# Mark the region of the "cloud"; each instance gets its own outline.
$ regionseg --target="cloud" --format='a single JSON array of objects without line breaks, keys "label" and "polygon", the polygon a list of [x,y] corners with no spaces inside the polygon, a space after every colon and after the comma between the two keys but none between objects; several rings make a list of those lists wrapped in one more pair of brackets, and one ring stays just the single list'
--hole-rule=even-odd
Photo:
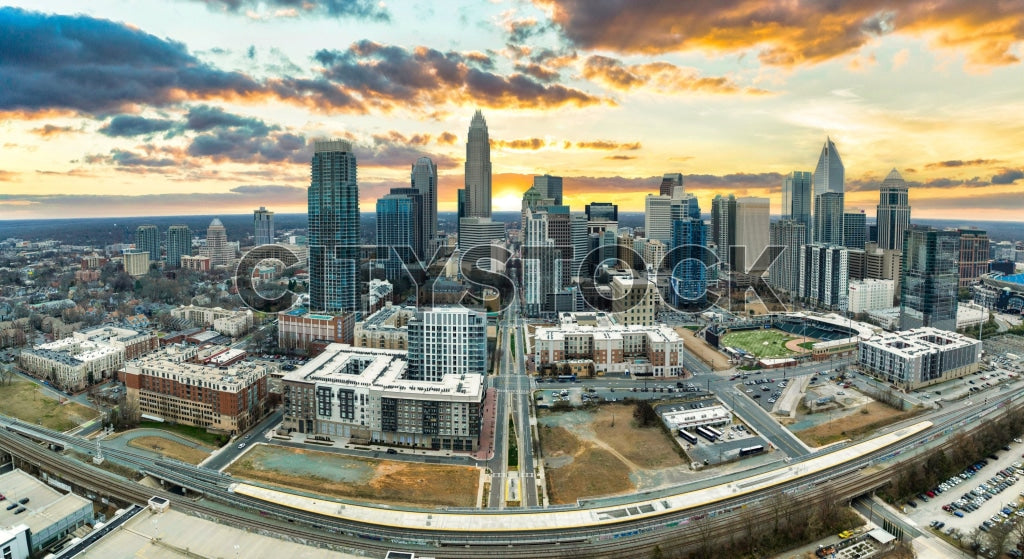
[{"label": "cloud", "polygon": [[537,150],[541,149],[547,145],[546,140],[539,138],[528,138],[526,139],[502,140],[490,140],[491,146],[496,148],[503,149],[501,148],[516,150]]},{"label": "cloud", "polygon": [[635,156],[621,155],[610,155],[603,158],[609,160],[633,160],[638,158]]},{"label": "cloud", "polygon": [[1018,169],[1004,169],[1001,173],[994,175],[991,180],[992,184],[998,184],[1002,185],[1015,183],[1018,180],[1024,178],[1024,170]]},{"label": "cloud", "polygon": [[607,140],[595,140],[593,141],[579,141],[574,144],[576,148],[582,149],[603,150],[620,150],[618,149],[634,151],[641,148],[641,142],[623,143]]},{"label": "cloud", "polygon": [[698,92],[718,94],[766,94],[767,90],[741,87],[728,77],[703,77],[697,69],[680,67],[666,62],[655,62],[625,66],[620,60],[600,55],[591,55],[584,61],[582,74],[585,78],[615,90],[627,91],[643,87],[647,87],[664,94],[675,94],[683,92]]},{"label": "cloud", "polygon": [[113,149],[107,155],[97,154],[87,155],[84,159],[87,164],[103,163],[120,167],[171,167],[180,165],[182,162],[175,158],[163,157],[159,155],[147,154],[142,154],[132,151],[120,149]]},{"label": "cloud", "polygon": [[16,179],[21,174],[19,173],[2,170],[0,170],[0,182],[10,182]]},{"label": "cloud", "polygon": [[272,130],[278,130],[279,126],[269,126],[263,121],[257,118],[247,117],[229,113],[217,107],[201,105],[191,107],[186,115],[184,128],[193,131],[203,132],[222,127],[238,127],[246,129],[255,135],[265,135]]},{"label": "cloud", "polygon": [[457,136],[453,133],[445,131],[437,137],[437,143],[443,145],[451,145],[455,144],[457,140]]},{"label": "cloud", "polygon": [[409,169],[419,157],[430,157],[439,169],[449,169],[458,167],[461,162],[445,154],[424,152],[421,148],[429,142],[430,135],[415,135],[409,138],[395,131],[390,131],[385,134],[372,135],[369,142],[356,141],[353,147],[360,167]]},{"label": "cloud", "polygon": [[174,121],[165,119],[153,119],[132,115],[116,115],[109,122],[99,129],[99,132],[107,136],[114,137],[127,137],[149,135],[159,132],[164,132],[170,130],[174,125]]},{"label": "cloud", "polygon": [[32,129],[30,132],[45,138],[66,134],[73,134],[80,133],[82,130],[69,126],[58,126],[50,124],[47,124],[39,128]]},{"label": "cloud", "polygon": [[411,49],[364,40],[353,44],[345,51],[319,50],[314,57],[323,67],[322,76],[356,102],[386,111],[402,108],[431,109],[442,104],[470,105],[494,108],[552,108],[566,106],[585,106],[612,101],[599,98],[581,90],[558,84],[546,84],[528,75],[516,73],[505,75],[494,73],[484,68],[476,57],[452,51],[444,52],[425,47]]},{"label": "cloud", "polygon": [[972,160],[951,160],[929,163],[925,165],[925,168],[950,168],[970,166],[981,166],[994,164],[1000,162],[1000,160],[994,159],[976,159]]},{"label": "cloud", "polygon": [[[306,16],[328,17],[340,19],[347,18],[379,22],[390,22],[391,16],[387,9],[383,7],[383,3],[376,0],[320,0],[308,1],[286,0],[192,0],[204,3],[212,10],[245,15],[251,19],[264,19]],[[263,13],[258,11],[265,8],[269,12]]]},{"label": "cloud", "polygon": [[521,64],[517,63],[514,67],[518,71],[533,77],[542,82],[548,83],[559,79],[560,74],[557,70],[553,70],[536,63]]},{"label": "cloud", "polygon": [[799,2],[765,2],[761,0],[694,0],[687,2],[665,2],[658,0],[532,0],[546,10],[568,43],[578,48],[630,54],[649,54],[696,51],[726,54],[756,52],[763,64],[785,66],[819,63],[858,51],[877,37],[892,34],[906,34],[925,37],[936,47],[964,52],[972,65],[999,65],[1019,62],[1014,50],[1024,38],[1024,30],[1020,25],[1023,10],[1018,2],[977,2],[973,0],[908,0],[900,3],[886,0]]}]

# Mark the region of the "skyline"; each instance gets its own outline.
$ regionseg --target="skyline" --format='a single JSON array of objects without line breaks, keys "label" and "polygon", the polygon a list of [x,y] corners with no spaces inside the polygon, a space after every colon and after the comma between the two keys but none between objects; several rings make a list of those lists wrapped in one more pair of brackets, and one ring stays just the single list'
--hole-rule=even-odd
[{"label": "skyline", "polygon": [[782,180],[791,171],[811,171],[826,137],[835,142],[847,169],[845,209],[874,215],[883,178],[895,167],[907,181],[915,219],[1014,220],[1023,206],[1016,193],[1024,179],[1019,149],[1024,131],[1004,116],[1021,113],[1021,31],[1013,25],[1023,14],[1006,5],[906,2],[897,9],[879,0],[820,14],[815,7],[739,0],[700,8],[612,2],[595,11],[574,0],[454,4],[444,11],[425,3],[323,2],[181,0],[154,6],[101,0],[83,7],[72,1],[13,2],[26,8],[0,8],[0,37],[11,49],[0,57],[0,74],[11,87],[0,95],[5,140],[0,172],[0,219],[246,213],[262,205],[278,213],[304,212],[313,140],[339,138],[352,142],[360,170],[360,212],[371,213],[374,201],[395,187],[409,187],[409,168],[424,155],[437,165],[439,211],[454,211],[456,191],[463,186],[466,133],[475,110],[482,109],[491,137],[494,211],[516,211],[535,174],[564,176],[564,201],[580,212],[589,202],[613,202],[624,212],[642,211],[644,194],[657,193],[663,174],[679,172],[705,208],[716,194],[771,197],[771,214],[780,215]]}]

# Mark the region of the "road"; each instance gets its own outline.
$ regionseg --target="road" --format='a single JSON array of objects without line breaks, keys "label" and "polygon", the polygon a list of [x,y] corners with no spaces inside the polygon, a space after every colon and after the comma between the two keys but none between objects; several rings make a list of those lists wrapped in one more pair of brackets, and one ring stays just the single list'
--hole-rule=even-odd
[{"label": "road", "polygon": [[515,340],[515,352],[510,356],[513,362],[508,388],[510,392],[513,408],[512,412],[518,438],[519,466],[523,497],[522,502],[524,506],[534,506],[538,505],[536,474],[534,467],[533,443],[531,427],[532,380],[526,372],[525,359],[525,338],[518,300],[514,299],[509,311],[512,316],[512,334]]},{"label": "road", "polygon": [[488,508],[497,509],[503,509],[505,504],[504,493],[505,488],[504,483],[507,470],[507,445],[509,412],[508,395],[504,384],[507,378],[511,358],[508,349],[508,315],[503,313],[497,324],[497,338],[495,351],[500,353],[501,357],[496,366],[497,370],[495,375],[488,375],[487,386],[496,389],[496,410],[495,429],[493,443],[494,451],[491,457],[485,464],[491,473],[491,484],[488,499]]},{"label": "road", "polygon": [[227,466],[246,450],[238,448],[239,444],[246,443],[246,447],[251,443],[266,441],[267,435],[275,425],[281,422],[284,411],[280,409],[270,414],[255,427],[242,436],[228,443],[204,462],[203,467],[215,470],[220,470]]}]

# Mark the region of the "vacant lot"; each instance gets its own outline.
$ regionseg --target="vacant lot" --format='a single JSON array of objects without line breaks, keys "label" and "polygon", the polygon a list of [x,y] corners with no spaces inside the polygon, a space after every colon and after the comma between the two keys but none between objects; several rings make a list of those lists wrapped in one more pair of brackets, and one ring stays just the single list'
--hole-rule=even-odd
[{"label": "vacant lot", "polygon": [[66,431],[98,416],[97,412],[89,408],[67,400],[62,404],[42,391],[37,384],[19,377],[14,377],[11,384],[0,386],[0,413],[23,421],[59,431]]},{"label": "vacant lot", "polygon": [[717,371],[722,370],[728,370],[731,366],[727,357],[706,343],[703,338],[697,336],[696,332],[686,327],[679,327],[674,329],[684,341],[685,349],[692,354],[696,355],[704,362]]},{"label": "vacant lot", "polygon": [[548,490],[551,502],[557,504],[573,503],[578,499],[634,491],[637,487],[637,481],[662,470],[675,468],[686,464],[676,450],[677,446],[659,427],[638,428],[632,417],[633,405],[606,405],[594,410],[544,414],[541,419],[541,445],[546,466]]},{"label": "vacant lot", "polygon": [[132,439],[127,444],[130,446],[156,452],[166,457],[178,460],[192,464],[197,464],[209,456],[209,452],[187,446],[183,444],[158,436],[144,436]]},{"label": "vacant lot", "polygon": [[378,503],[430,506],[475,506],[480,475],[478,468],[470,467],[425,464],[386,460],[374,460],[317,451],[279,447],[260,444],[253,447],[227,470],[234,476],[324,495]]},{"label": "vacant lot", "polygon": [[771,329],[754,329],[728,332],[720,341],[721,346],[738,348],[753,354],[761,358],[772,358],[789,356],[796,353],[785,347],[787,342],[797,338],[779,330]]},{"label": "vacant lot", "polygon": [[846,439],[855,439],[863,435],[872,433],[880,428],[915,415],[917,411],[900,411],[878,402],[871,402],[852,413],[795,433],[802,441],[811,446],[822,446]]}]

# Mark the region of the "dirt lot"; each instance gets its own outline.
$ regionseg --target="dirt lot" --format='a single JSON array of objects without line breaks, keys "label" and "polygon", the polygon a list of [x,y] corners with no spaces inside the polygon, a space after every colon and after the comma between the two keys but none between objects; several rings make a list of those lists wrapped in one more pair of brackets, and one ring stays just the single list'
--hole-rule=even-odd
[{"label": "dirt lot", "polygon": [[[639,485],[658,485],[661,471],[677,469],[686,464],[676,451],[677,447],[659,427],[639,428],[634,425],[632,405],[606,405],[596,410],[543,414],[541,421],[541,443],[546,466],[547,480],[551,502],[556,504],[573,503],[580,498],[615,494],[637,490]],[[592,472],[602,472],[598,477]]]},{"label": "dirt lot", "polygon": [[330,496],[380,503],[428,506],[450,506],[471,507],[476,505],[480,474],[478,468],[366,459],[323,452],[257,444],[227,470],[233,476]]},{"label": "dirt lot", "polygon": [[802,441],[811,446],[822,446],[846,439],[855,439],[865,434],[873,432],[882,427],[899,421],[915,415],[916,411],[900,411],[879,402],[872,402],[861,407],[855,412],[795,433]]},{"label": "dirt lot", "polygon": [[178,460],[192,464],[197,464],[209,456],[209,452],[189,447],[180,443],[156,436],[144,436],[130,440],[127,444],[130,446],[156,452],[166,457]]},{"label": "dirt lot", "polygon": [[727,357],[707,344],[703,339],[697,337],[695,332],[683,327],[675,328],[675,330],[683,340],[686,350],[696,355],[703,361],[711,366],[715,370],[728,370],[733,366],[729,364]]},{"label": "dirt lot", "polygon": [[98,416],[97,412],[89,408],[67,400],[62,404],[42,392],[37,384],[14,376],[12,384],[0,386],[0,413],[31,423],[59,431],[66,431]]}]

